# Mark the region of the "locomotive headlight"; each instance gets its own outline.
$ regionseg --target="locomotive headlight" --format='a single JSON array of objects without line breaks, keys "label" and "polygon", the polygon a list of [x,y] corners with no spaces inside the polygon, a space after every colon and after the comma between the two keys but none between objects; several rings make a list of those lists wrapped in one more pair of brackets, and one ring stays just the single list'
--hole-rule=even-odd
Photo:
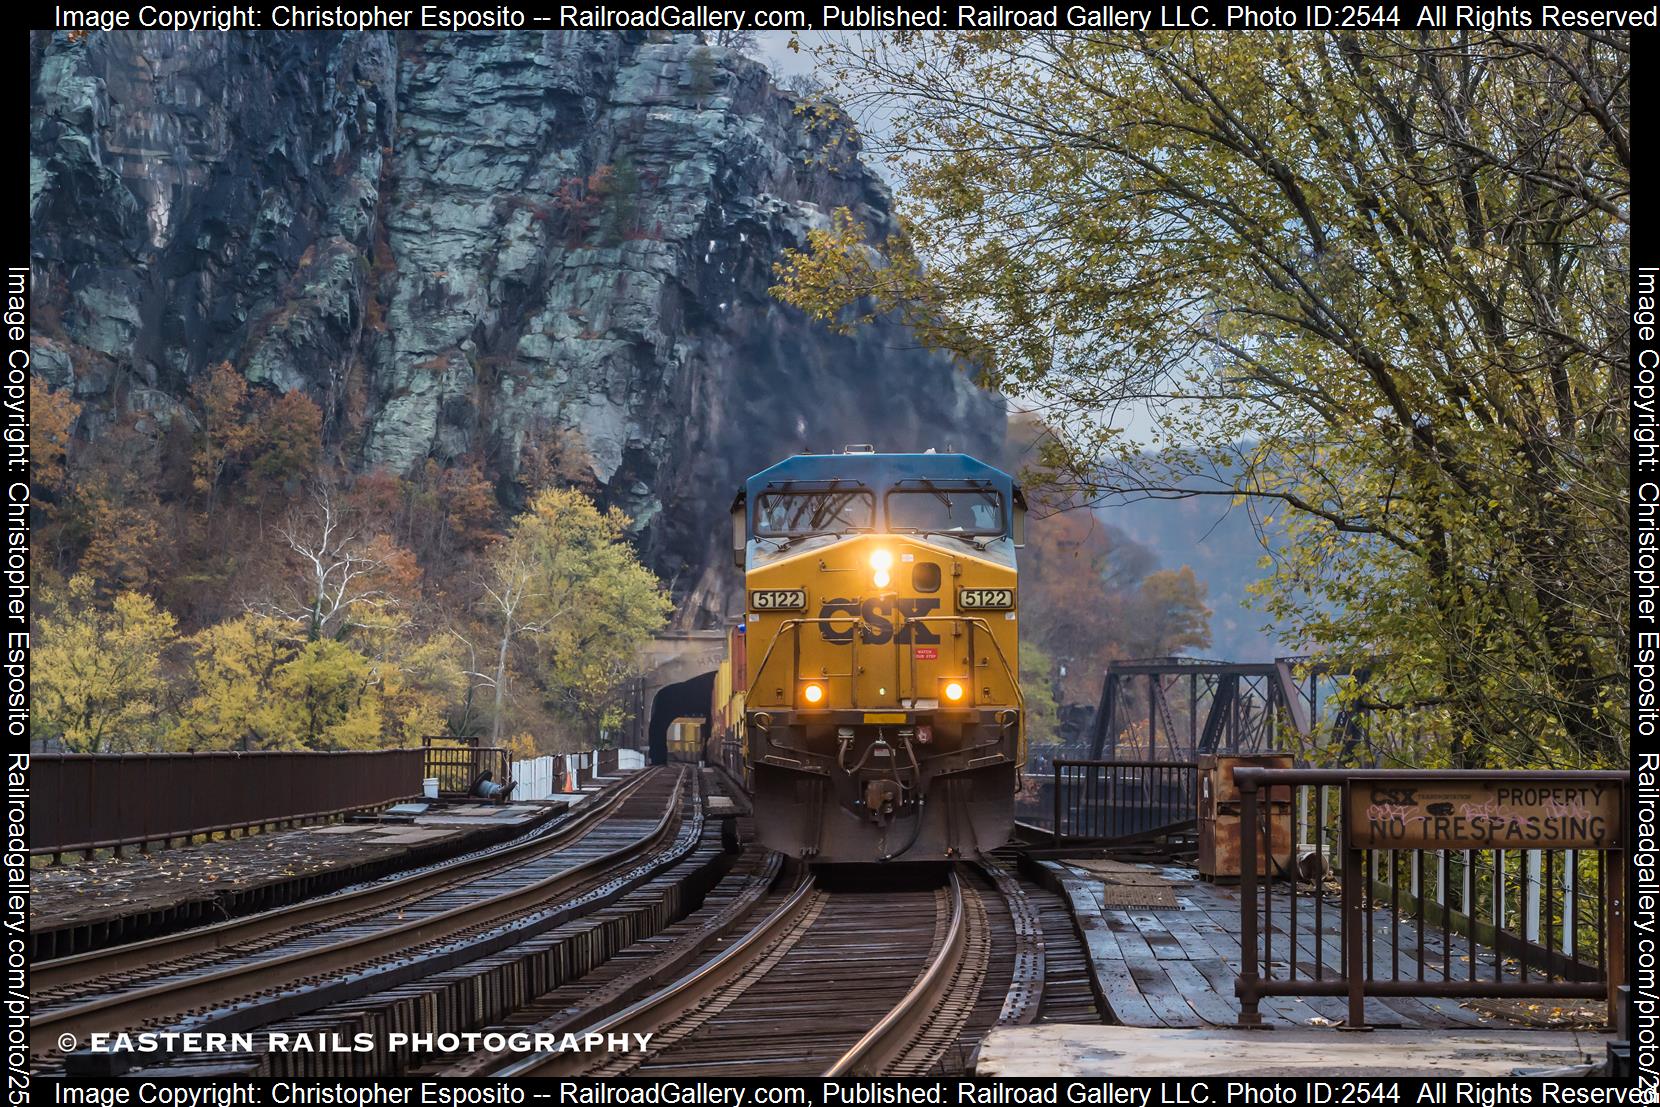
[{"label": "locomotive headlight", "polygon": [[819,683],[806,683],[802,689],[802,697],[808,705],[815,706],[823,702],[825,695],[825,688]]},{"label": "locomotive headlight", "polygon": [[893,558],[891,552],[885,549],[877,549],[872,552],[870,558],[870,565],[873,571],[873,583],[876,588],[884,588],[888,586],[891,579],[889,571],[893,564]]}]

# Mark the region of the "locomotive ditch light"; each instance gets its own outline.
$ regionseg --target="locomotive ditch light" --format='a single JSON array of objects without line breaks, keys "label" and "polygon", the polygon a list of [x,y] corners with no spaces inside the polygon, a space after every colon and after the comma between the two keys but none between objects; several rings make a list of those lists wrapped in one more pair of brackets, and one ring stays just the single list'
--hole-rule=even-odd
[{"label": "locomotive ditch light", "polygon": [[825,698],[825,687],[819,682],[807,682],[802,686],[801,695],[802,700],[810,707],[816,707],[821,706]]},{"label": "locomotive ditch light", "polygon": [[940,682],[940,692],[939,701],[942,706],[951,706],[956,707],[965,706],[968,695],[968,685],[965,680],[957,678],[943,678]]}]

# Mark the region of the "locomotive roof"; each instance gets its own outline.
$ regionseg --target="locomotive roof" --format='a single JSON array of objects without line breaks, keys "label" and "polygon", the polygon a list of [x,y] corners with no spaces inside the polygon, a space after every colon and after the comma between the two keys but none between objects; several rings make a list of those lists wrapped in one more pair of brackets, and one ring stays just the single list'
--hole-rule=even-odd
[{"label": "locomotive roof", "polygon": [[835,480],[858,481],[874,489],[888,488],[906,480],[925,479],[937,481],[983,481],[1006,493],[1020,494],[1008,474],[969,455],[958,453],[858,453],[804,454],[789,457],[750,477],[745,483],[744,491],[751,497],[788,482],[825,482]]}]

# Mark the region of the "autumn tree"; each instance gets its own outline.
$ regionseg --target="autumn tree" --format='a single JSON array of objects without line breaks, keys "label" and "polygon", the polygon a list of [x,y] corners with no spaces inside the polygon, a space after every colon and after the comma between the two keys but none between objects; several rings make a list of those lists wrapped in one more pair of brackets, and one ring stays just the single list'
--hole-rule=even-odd
[{"label": "autumn tree", "polygon": [[1063,511],[1050,504],[1046,514],[1029,522],[1027,544],[1021,555],[1022,633],[1049,667],[1042,680],[1067,703],[1095,703],[1105,669],[1113,660],[1174,656],[1210,646],[1210,611],[1204,602],[1206,590],[1190,566],[1156,571],[1154,553],[1104,521],[1085,504]]},{"label": "autumn tree", "polygon": [[200,632],[192,638],[192,693],[183,704],[169,744],[178,749],[341,749],[374,748],[383,744],[386,679],[371,660],[342,642],[325,639],[295,641],[281,622],[264,616],[250,614]]},{"label": "autumn tree", "polygon": [[1189,650],[1203,649],[1211,644],[1209,622],[1212,612],[1205,604],[1207,589],[1197,578],[1192,568],[1185,565],[1178,569],[1154,571],[1141,581],[1126,606],[1124,624],[1131,656],[1144,657],[1174,656]]},{"label": "autumn tree", "polygon": [[167,745],[176,750],[259,749],[294,745],[285,740],[273,683],[276,672],[293,658],[294,645],[284,626],[274,620],[250,613],[199,631],[190,638],[189,687]]},{"label": "autumn tree", "polygon": [[492,551],[481,584],[480,608],[495,630],[495,657],[490,679],[494,698],[491,738],[498,741],[503,731],[512,651],[521,643],[534,649],[541,684],[576,705],[601,701],[624,673],[616,659],[629,658],[665,621],[672,604],[654,576],[639,563],[627,540],[627,517],[615,508],[602,512],[579,490],[549,489],[536,494],[526,512],[513,520],[507,537]]},{"label": "autumn tree", "polygon": [[162,658],[177,639],[175,619],[143,594],[120,591],[107,605],[97,601],[93,581],[83,574],[72,577],[62,593],[42,596],[47,613],[39,618],[34,634],[30,683],[33,700],[32,736],[71,752],[92,753],[150,749],[165,724],[166,687]]},{"label": "autumn tree", "polygon": [[374,531],[325,481],[316,483],[308,504],[293,508],[276,530],[288,550],[293,571],[284,593],[252,604],[259,611],[293,626],[307,640],[344,637],[350,630],[370,628],[400,603],[402,594],[414,587],[420,573],[410,554],[385,535]]},{"label": "autumn tree", "polygon": [[37,375],[31,374],[29,380],[29,423],[31,471],[31,483],[35,506],[41,506],[41,492],[54,499],[62,495],[67,481],[67,457],[74,424],[81,408],[67,389],[55,390]]},{"label": "autumn tree", "polygon": [[263,490],[310,476],[319,464],[322,446],[322,414],[315,402],[297,389],[279,395],[263,390],[250,390],[246,377],[228,362],[221,362],[192,385],[190,394],[200,422],[192,457],[194,489],[205,498],[209,515],[213,513],[219,486],[227,475],[245,471],[256,477],[256,487]]},{"label": "autumn tree", "polygon": [[[826,61],[854,112],[882,113],[878,140],[900,185],[906,237],[872,244],[847,212],[780,268],[779,296],[843,327],[890,309],[1007,391],[1051,412],[1058,432],[1051,471],[1085,497],[1212,496],[1241,500],[1276,541],[1261,604],[1332,662],[1378,665],[1368,695],[1379,727],[1398,709],[1400,756],[1418,763],[1622,764],[1629,753],[1626,512],[1630,178],[1630,44],[1624,32],[1327,33],[901,33],[830,40]],[[1130,433],[1128,411],[1147,412],[1151,432]]]},{"label": "autumn tree", "polygon": [[252,471],[269,485],[279,485],[309,479],[319,468],[322,450],[322,413],[315,401],[297,389],[275,396],[267,394],[256,407],[256,421],[260,435],[254,444],[251,465]]},{"label": "autumn tree", "polygon": [[256,429],[248,420],[247,406],[248,388],[245,376],[226,362],[221,362],[191,385],[191,396],[198,409],[201,424],[192,458],[194,490],[206,498],[208,513],[212,513],[220,481],[228,467],[240,463],[256,436]]},{"label": "autumn tree", "polygon": [[167,744],[176,749],[353,749],[408,744],[441,730],[444,714],[463,691],[464,679],[454,645],[440,634],[423,638],[406,626],[384,626],[349,641],[298,638],[286,620],[251,612],[200,631],[189,639],[190,657],[186,692]]},{"label": "autumn tree", "polygon": [[166,562],[164,527],[167,513],[158,495],[159,473],[157,441],[153,429],[144,429],[142,413],[130,413],[104,426],[92,440],[79,446],[70,460],[68,490],[60,517],[54,521],[61,529],[59,537],[68,548],[80,550],[75,571],[87,576],[105,597],[122,590],[141,591],[153,589],[157,572]]}]

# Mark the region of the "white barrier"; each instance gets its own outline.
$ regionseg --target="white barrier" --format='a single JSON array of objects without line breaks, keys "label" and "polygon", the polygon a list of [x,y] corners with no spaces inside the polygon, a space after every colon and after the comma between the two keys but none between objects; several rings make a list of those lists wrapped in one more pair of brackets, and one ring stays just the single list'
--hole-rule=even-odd
[{"label": "white barrier", "polygon": [[547,800],[558,792],[563,782],[563,759],[552,754],[529,760],[512,762],[509,775],[517,784],[513,794],[514,800]]},{"label": "white barrier", "polygon": [[[510,775],[517,785],[512,798],[517,801],[546,800],[563,793],[581,768],[583,781],[590,779],[595,759],[590,752],[568,754],[546,755],[532,759],[511,762]],[[622,771],[644,769],[646,760],[643,751],[624,749],[618,751],[618,770]]]}]

